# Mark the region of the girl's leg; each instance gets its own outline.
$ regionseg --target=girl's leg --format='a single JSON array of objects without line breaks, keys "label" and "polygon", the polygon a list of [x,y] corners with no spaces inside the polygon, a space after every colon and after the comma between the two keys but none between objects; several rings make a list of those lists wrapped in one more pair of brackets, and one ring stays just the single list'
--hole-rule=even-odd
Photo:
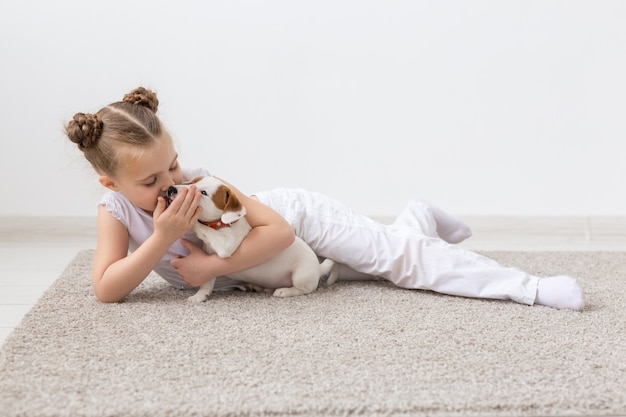
[{"label": "girl's leg", "polygon": [[448,243],[459,243],[471,237],[472,233],[470,227],[459,219],[449,213],[446,212],[440,208],[424,200],[421,201],[426,204],[433,215],[437,224],[437,232],[439,236]]},{"label": "girl's leg", "polygon": [[410,201],[397,218],[393,224],[398,227],[407,227],[419,231],[426,236],[439,237],[449,243],[459,243],[471,237],[472,233],[470,228],[459,219],[430,203],[425,200],[419,199],[415,199]]},{"label": "girl's leg", "polygon": [[[280,189],[256,194],[260,201],[275,209],[289,221],[298,236],[308,243],[319,256],[330,258],[361,273],[382,277],[403,288],[430,290],[445,294],[468,297],[511,300],[531,305],[537,301],[553,307],[578,309],[582,304],[582,294],[573,302],[552,296],[537,297],[539,278],[514,268],[505,267],[490,259],[423,233],[432,234],[432,224],[423,230],[420,222],[412,223],[412,227],[398,227],[398,223],[388,226],[356,213],[342,204],[323,195],[302,190]],[[574,289],[579,288],[573,279],[565,277],[574,284]],[[551,293],[562,293],[552,288]],[[555,287],[563,287],[562,282]]]}]

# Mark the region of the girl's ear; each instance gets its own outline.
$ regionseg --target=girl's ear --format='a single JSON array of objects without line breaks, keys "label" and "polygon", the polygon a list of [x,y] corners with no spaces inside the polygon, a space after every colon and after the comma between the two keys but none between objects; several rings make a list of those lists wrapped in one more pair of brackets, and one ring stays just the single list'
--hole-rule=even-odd
[{"label": "girl's ear", "polygon": [[99,182],[105,187],[113,191],[119,191],[119,189],[116,184],[114,180],[110,177],[106,175],[103,175],[99,177]]}]

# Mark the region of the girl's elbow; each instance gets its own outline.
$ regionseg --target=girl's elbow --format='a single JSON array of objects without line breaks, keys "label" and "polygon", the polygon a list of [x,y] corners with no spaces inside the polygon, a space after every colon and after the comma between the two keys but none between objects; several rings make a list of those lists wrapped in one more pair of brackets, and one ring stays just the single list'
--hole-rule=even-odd
[{"label": "girl's elbow", "polygon": [[284,244],[285,248],[286,248],[292,245],[296,238],[295,233],[291,227],[289,226],[288,226],[283,228],[281,236],[282,236],[282,241]]},{"label": "girl's elbow", "polygon": [[115,294],[112,294],[99,286],[93,286],[96,300],[102,303],[117,303],[123,300],[124,297],[120,297]]},{"label": "girl's elbow", "polygon": [[102,303],[116,303],[120,302],[124,298],[112,297],[111,296],[104,294],[99,294],[97,291],[95,295],[98,301]]}]

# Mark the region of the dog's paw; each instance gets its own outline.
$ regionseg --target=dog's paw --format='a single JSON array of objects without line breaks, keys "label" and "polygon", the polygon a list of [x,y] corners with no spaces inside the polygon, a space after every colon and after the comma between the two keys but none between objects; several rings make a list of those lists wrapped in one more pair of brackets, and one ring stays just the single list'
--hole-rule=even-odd
[{"label": "dog's paw", "polygon": [[293,287],[287,287],[285,288],[279,288],[274,291],[273,296],[278,297],[290,297],[302,295],[306,293],[306,292],[300,289]]},{"label": "dog's paw", "polygon": [[203,302],[207,300],[209,298],[205,295],[207,294],[198,293],[194,295],[187,298],[188,302],[198,304]]},{"label": "dog's paw", "polygon": [[288,290],[285,288],[279,288],[274,291],[273,296],[278,297],[286,297],[290,295],[287,295],[285,290]]}]

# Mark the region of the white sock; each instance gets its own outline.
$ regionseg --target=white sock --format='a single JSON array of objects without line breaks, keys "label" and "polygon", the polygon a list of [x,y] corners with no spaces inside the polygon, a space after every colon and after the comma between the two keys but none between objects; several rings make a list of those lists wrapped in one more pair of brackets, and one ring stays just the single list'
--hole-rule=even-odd
[{"label": "white sock", "polygon": [[584,310],[584,301],[582,288],[574,278],[567,276],[555,276],[553,277],[541,278],[538,282],[535,304],[537,304],[559,309],[568,309],[580,311]]},{"label": "white sock", "polygon": [[437,233],[440,238],[449,243],[455,244],[464,241],[473,235],[469,226],[468,226],[459,219],[452,215],[424,200],[418,200],[425,204],[426,204],[431,212],[436,223]]}]

